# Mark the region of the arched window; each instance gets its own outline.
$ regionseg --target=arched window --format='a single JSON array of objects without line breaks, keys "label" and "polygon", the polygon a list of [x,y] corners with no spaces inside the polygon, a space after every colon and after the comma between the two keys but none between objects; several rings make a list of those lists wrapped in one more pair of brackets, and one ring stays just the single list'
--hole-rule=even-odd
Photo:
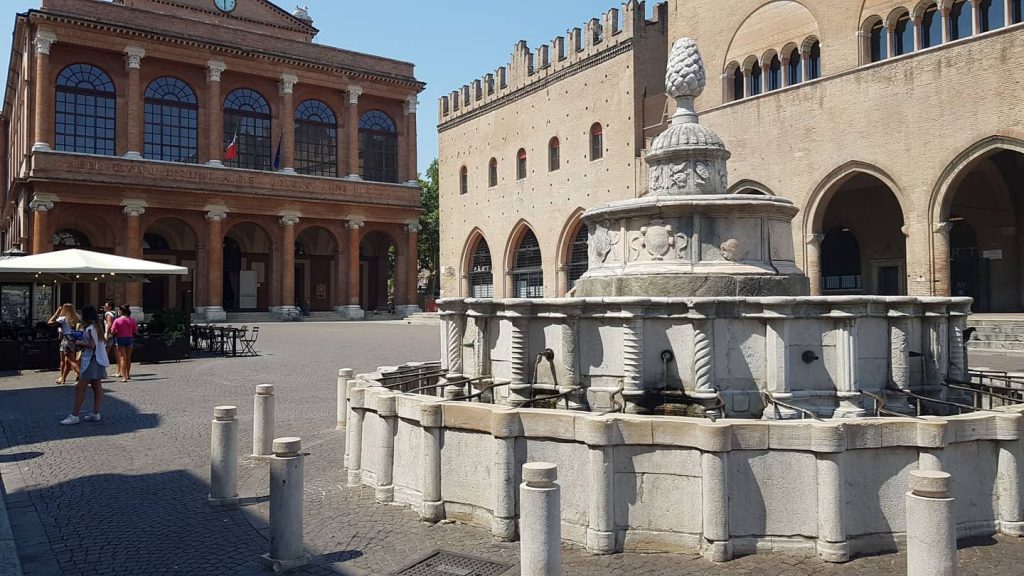
[{"label": "arched window", "polygon": [[893,51],[895,56],[906,54],[914,51],[913,25],[909,14],[905,13],[898,19],[893,32],[894,36],[893,41],[894,47]]},{"label": "arched window", "polygon": [[749,92],[751,96],[755,96],[761,94],[762,90],[762,71],[760,65],[755,61],[751,67],[749,80],[750,88]]},{"label": "arched window", "polygon": [[494,188],[498,183],[498,166],[496,158],[491,158],[488,168],[488,186]]},{"label": "arched window", "polygon": [[359,153],[362,177],[367,180],[382,182],[398,182],[398,167],[397,132],[393,120],[384,112],[377,110],[370,110],[362,115],[359,122],[360,149]]},{"label": "arched window", "polygon": [[787,85],[794,85],[799,84],[802,80],[802,57],[798,48],[793,48],[788,57],[787,70]]},{"label": "arched window", "polygon": [[175,77],[161,77],[152,81],[146,89],[144,109],[145,124],[144,131],[144,157],[151,159],[173,162],[198,163],[198,108],[196,94],[189,85]]},{"label": "arched window", "polygon": [[527,155],[525,149],[521,149],[517,152],[516,161],[516,176],[517,180],[525,179],[527,175]]},{"label": "arched window", "polygon": [[72,229],[62,229],[53,234],[52,238],[53,246],[58,249],[65,248],[87,248],[91,247],[91,242],[82,232]]},{"label": "arched window", "polygon": [[877,21],[872,27],[870,33],[870,62],[877,62],[888,58],[888,41],[885,28],[882,21]]},{"label": "arched window", "polygon": [[782,70],[781,61],[778,55],[774,55],[769,62],[767,77],[767,90],[769,91],[781,89],[782,84]]},{"label": "arched window", "polygon": [[808,76],[811,80],[816,79],[821,77],[821,49],[819,41],[815,41],[812,45],[810,49],[808,61]]},{"label": "arched window", "polygon": [[337,123],[335,113],[321,100],[305,100],[298,105],[295,111],[295,170],[301,174],[331,177],[337,177]]},{"label": "arched window", "polygon": [[981,0],[978,5],[980,13],[980,29],[982,33],[1001,28],[1006,24],[1004,5],[1004,0]]},{"label": "arched window", "polygon": [[822,287],[824,291],[860,291],[862,287],[861,262],[859,244],[856,237],[849,228],[837,227],[827,232],[821,244]]},{"label": "arched window", "polygon": [[56,116],[55,121],[56,150],[71,152],[106,155],[115,155],[115,106],[116,98],[114,86],[108,75],[98,68],[89,64],[73,64],[63,69],[57,77],[55,91]]},{"label": "arched window", "polygon": [[487,242],[481,236],[477,243],[471,258],[470,269],[468,276],[469,280],[469,296],[473,298],[493,298],[493,283],[492,260]]},{"label": "arched window", "polygon": [[968,0],[961,0],[953,4],[950,10],[949,19],[949,32],[950,40],[957,40],[969,37],[973,34],[973,14],[972,3]]},{"label": "arched window", "polygon": [[731,72],[732,78],[732,100],[741,100],[744,96],[744,80],[742,68],[737,65]]},{"label": "arched window", "polygon": [[266,100],[256,91],[246,88],[239,88],[228,94],[224,102],[224,142],[236,142],[236,154],[234,159],[225,160],[225,165],[254,170],[272,170],[271,147],[271,112]]},{"label": "arched window", "polygon": [[527,229],[515,251],[512,275],[512,292],[514,298],[542,298],[544,294],[544,286],[541,253],[538,241],[532,230]]},{"label": "arched window", "polygon": [[145,233],[143,236],[143,251],[169,251],[170,247],[169,242],[161,235],[153,233]]},{"label": "arched window", "polygon": [[603,127],[598,121],[590,127],[590,160],[593,161],[603,158],[604,147],[603,146]]},{"label": "arched window", "polygon": [[566,289],[570,290],[575,287],[576,283],[588,271],[588,231],[587,227],[581,223],[573,240],[567,266],[567,284]]},{"label": "arched window", "polygon": [[549,171],[557,171],[560,167],[560,143],[558,137],[553,137],[549,142],[548,148],[549,156],[548,154],[549,164]]},{"label": "arched window", "polygon": [[931,7],[927,8],[923,14],[921,24],[921,48],[927,48],[942,44],[942,33],[941,16],[936,5],[932,5]]},{"label": "arched window", "polygon": [[466,166],[462,166],[460,170],[459,179],[459,185],[460,195],[464,195],[468,193],[468,170]]}]

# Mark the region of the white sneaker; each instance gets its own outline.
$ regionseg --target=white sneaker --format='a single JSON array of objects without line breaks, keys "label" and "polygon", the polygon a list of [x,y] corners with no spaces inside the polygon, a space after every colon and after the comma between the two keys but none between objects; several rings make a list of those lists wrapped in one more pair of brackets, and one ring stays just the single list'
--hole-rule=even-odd
[{"label": "white sneaker", "polygon": [[65,425],[74,425],[80,423],[80,418],[77,416],[72,414],[67,417],[60,422],[60,424]]},{"label": "white sneaker", "polygon": [[91,413],[84,416],[82,420],[93,422],[97,422],[101,421],[101,415],[98,413]]}]

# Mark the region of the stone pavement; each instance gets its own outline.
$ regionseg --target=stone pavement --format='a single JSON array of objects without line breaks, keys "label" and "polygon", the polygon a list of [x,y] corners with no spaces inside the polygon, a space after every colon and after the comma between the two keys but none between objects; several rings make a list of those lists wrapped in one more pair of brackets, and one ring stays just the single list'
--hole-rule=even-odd
[{"label": "stone pavement", "polygon": [[[438,548],[515,564],[519,545],[492,541],[488,531],[462,525],[422,523],[407,507],[375,505],[371,489],[347,489],[341,466],[344,434],[333,429],[337,367],[351,367],[363,372],[379,365],[438,357],[437,328],[376,321],[372,323],[274,324],[262,326],[259,358],[209,358],[137,368],[135,383],[109,383],[103,423],[63,427],[56,424],[70,409],[72,388],[53,385],[53,372],[0,377],[0,472],[7,495],[7,507],[26,576],[189,574],[239,576],[265,573],[258,559],[267,549],[267,466],[244,458],[239,472],[243,506],[232,511],[206,505],[209,476],[209,424],[215,404],[238,404],[242,455],[251,447],[252,395],[257,384],[276,385],[278,435],[301,435],[306,450],[305,540],[314,563],[295,574],[386,574]],[[860,559],[844,565],[830,565],[813,558],[756,555],[717,566],[695,556],[625,554],[596,557],[570,546],[563,551],[565,574],[903,574],[905,555],[896,554]],[[961,553],[961,575],[1021,574],[1024,563],[1024,541],[1000,538],[972,542]]]}]

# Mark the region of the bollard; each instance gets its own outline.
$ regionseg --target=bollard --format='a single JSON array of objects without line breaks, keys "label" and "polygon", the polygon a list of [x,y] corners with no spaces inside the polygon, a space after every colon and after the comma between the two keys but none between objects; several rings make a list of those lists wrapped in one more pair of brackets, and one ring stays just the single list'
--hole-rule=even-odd
[{"label": "bollard", "polygon": [[222,506],[236,505],[238,503],[237,482],[238,424],[236,419],[237,407],[233,406],[216,406],[214,410],[214,418],[212,422],[211,439],[211,473],[209,503]]},{"label": "bollard", "polygon": [[906,497],[907,576],[953,576],[956,572],[956,531],[953,513],[953,498],[949,497],[950,474],[940,471],[916,470],[910,472],[910,489]]},{"label": "bollard", "polygon": [[274,436],[275,418],[275,399],[273,385],[265,384],[257,386],[254,398],[253,443],[253,451],[252,456],[258,458],[264,458],[272,455],[272,441]]},{"label": "bollard", "polygon": [[302,566],[309,562],[309,558],[303,551],[303,456],[300,452],[302,439],[295,437],[274,438],[272,447],[274,454],[270,461],[270,500],[269,507],[270,529],[270,552],[262,556],[264,563],[269,566],[276,572],[282,572]]},{"label": "bollard", "polygon": [[560,541],[560,488],[557,482],[557,465],[549,463],[534,462],[524,464],[522,468],[523,482],[520,486],[520,504],[521,576],[556,576],[561,574]]},{"label": "bollard", "polygon": [[355,373],[352,369],[344,368],[338,370],[338,374],[336,391],[337,395],[337,420],[336,429],[343,429],[346,427],[348,407],[347,405],[348,389],[348,383]]}]

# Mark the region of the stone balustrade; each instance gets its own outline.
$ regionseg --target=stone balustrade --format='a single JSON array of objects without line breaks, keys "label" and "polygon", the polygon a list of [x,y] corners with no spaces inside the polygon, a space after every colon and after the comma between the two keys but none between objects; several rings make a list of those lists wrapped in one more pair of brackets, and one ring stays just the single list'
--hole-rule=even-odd
[{"label": "stone balustrade", "polygon": [[519,409],[471,402],[444,402],[434,396],[394,393],[379,386],[379,374],[357,375],[349,407],[359,415],[348,424],[360,426],[358,443],[349,447],[362,457],[350,460],[349,477],[417,510],[425,520],[450,519],[490,529],[498,539],[515,539],[521,465],[530,461],[556,463],[562,488],[562,539],[586,546],[591,553],[638,552],[699,552],[716,561],[756,552],[817,553],[827,560],[840,563],[855,555],[893,550],[903,544],[906,525],[905,498],[910,470],[939,469],[953,473],[957,535],[963,537],[995,534],[1024,535],[1024,495],[1021,491],[1023,407],[951,417],[834,419],[827,421],[718,420],[623,414],[600,415],[566,410]]},{"label": "stone balustrade", "polygon": [[[853,417],[865,414],[861,390],[886,397],[889,409],[909,411],[905,397],[890,390],[894,388],[932,397],[943,395],[942,381],[964,379],[968,364],[962,341],[971,302],[968,298],[837,296],[833,297],[695,298],[582,298],[519,300],[456,299],[440,301],[445,367],[471,377],[487,376],[512,381],[511,389],[500,389],[499,401],[514,404],[523,386],[531,384],[562,390],[582,384],[590,409],[603,410],[613,405],[611,397],[621,391],[630,412],[643,412],[644,402],[666,390],[680,391],[696,401],[723,396],[727,417],[767,418],[799,416],[789,411],[765,410],[761,392],[824,417]],[[548,348],[554,353],[552,361],[537,357]]]}]

